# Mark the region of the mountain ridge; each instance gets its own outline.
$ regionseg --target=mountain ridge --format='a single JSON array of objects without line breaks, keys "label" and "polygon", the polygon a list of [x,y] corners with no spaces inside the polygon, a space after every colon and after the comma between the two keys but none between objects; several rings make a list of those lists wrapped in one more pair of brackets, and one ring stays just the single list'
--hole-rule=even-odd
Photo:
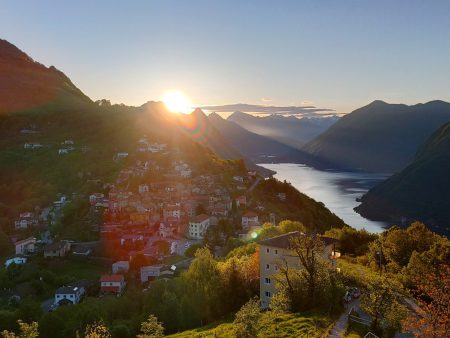
[{"label": "mountain ridge", "polygon": [[433,231],[450,236],[450,178],[448,174],[450,170],[450,121],[439,128],[417,151],[414,161],[400,172],[396,174],[372,188],[361,199],[361,204],[354,209],[363,216],[376,220],[397,222],[408,221],[417,219],[432,227]]},{"label": "mountain ridge", "polygon": [[339,168],[344,168],[352,170],[360,170],[372,172],[382,172],[391,173],[399,171],[412,161],[418,148],[437,128],[450,119],[450,103],[437,100],[409,106],[402,104],[390,104],[380,100],[376,100],[369,104],[356,110],[342,118],[322,134],[301,148],[318,157],[333,163]]}]

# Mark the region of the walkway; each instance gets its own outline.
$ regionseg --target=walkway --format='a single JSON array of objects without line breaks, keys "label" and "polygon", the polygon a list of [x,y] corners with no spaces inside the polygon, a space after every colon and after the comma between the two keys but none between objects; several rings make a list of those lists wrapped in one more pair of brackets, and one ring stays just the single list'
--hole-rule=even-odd
[{"label": "walkway", "polygon": [[329,338],[342,338],[347,328],[349,316],[349,312],[353,309],[358,313],[359,317],[365,320],[370,320],[370,317],[361,310],[360,305],[360,299],[355,299],[346,305],[345,311],[344,311],[336,322],[328,337]]}]

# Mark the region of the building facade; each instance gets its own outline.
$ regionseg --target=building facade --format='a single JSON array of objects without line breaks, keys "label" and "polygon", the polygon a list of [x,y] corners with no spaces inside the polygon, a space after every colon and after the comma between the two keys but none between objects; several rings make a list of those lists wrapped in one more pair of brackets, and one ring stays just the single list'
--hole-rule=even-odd
[{"label": "building facade", "polygon": [[[275,275],[280,272],[280,266],[286,265],[292,268],[300,269],[301,267],[299,260],[295,255],[291,249],[291,240],[299,236],[308,236],[297,231],[260,241],[259,243],[260,251],[259,257],[260,261],[260,292],[261,308],[268,308],[272,297],[277,291]],[[320,237],[324,244],[324,250],[320,255],[327,261],[329,261],[331,266],[335,266],[336,248],[337,240],[327,237]]]}]

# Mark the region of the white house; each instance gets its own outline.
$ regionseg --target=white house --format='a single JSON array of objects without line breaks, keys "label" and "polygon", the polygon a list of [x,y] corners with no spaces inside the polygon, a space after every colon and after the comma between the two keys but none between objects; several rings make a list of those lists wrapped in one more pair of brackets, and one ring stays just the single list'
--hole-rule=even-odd
[{"label": "white house", "polygon": [[195,239],[203,239],[207,230],[210,225],[210,217],[204,213],[193,218],[189,223],[189,237]]},{"label": "white house", "polygon": [[83,287],[75,286],[64,286],[59,288],[58,288],[55,293],[55,297],[54,302],[55,305],[61,305],[65,303],[78,304],[85,293],[85,289]]},{"label": "white house", "polygon": [[16,256],[11,258],[10,258],[6,260],[4,264],[5,266],[5,268],[7,268],[12,264],[21,265],[26,263],[27,259],[26,257],[20,256]]},{"label": "white house", "polygon": [[251,211],[247,211],[242,217],[241,222],[241,224],[244,229],[248,229],[250,227],[255,226],[259,226],[259,221],[258,216],[255,212]]},{"label": "white house", "polygon": [[118,261],[112,264],[112,273],[114,274],[123,273],[127,273],[129,270],[129,262],[127,261]]},{"label": "white house", "polygon": [[19,219],[15,220],[15,229],[17,230],[26,229],[30,226],[34,226],[38,225],[38,218],[31,212],[25,212],[20,214]]},{"label": "white house", "polygon": [[30,253],[33,253],[35,250],[36,238],[32,237],[19,241],[15,243],[15,253],[18,255],[22,255]]},{"label": "white house", "polygon": [[167,276],[165,277],[171,276],[174,274],[173,270],[172,270],[168,268],[163,265],[154,265],[150,266],[147,266],[141,267],[140,271],[141,283],[144,283],[154,279],[158,277]]}]

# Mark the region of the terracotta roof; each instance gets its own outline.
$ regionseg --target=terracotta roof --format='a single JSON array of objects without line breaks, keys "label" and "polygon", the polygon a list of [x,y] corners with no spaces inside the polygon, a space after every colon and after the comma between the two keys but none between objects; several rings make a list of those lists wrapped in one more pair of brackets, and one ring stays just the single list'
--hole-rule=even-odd
[{"label": "terracotta roof", "polygon": [[194,217],[192,221],[198,223],[198,222],[202,222],[209,218],[209,216],[205,214],[201,214]]},{"label": "terracotta roof", "polygon": [[[278,236],[263,240],[258,242],[261,245],[269,246],[273,247],[282,248],[289,248],[290,244],[290,240],[296,237],[301,236],[305,236],[307,235],[298,231],[293,231],[295,232],[291,232]],[[320,236],[325,246],[339,242],[336,239],[328,237]]]},{"label": "terracotta roof", "polygon": [[242,216],[245,217],[254,217],[258,216],[257,213],[256,213],[253,211],[248,211]]},{"label": "terracotta roof", "polygon": [[101,282],[119,282],[124,281],[124,277],[125,276],[116,274],[117,275],[105,275],[101,276],[100,281]]}]

